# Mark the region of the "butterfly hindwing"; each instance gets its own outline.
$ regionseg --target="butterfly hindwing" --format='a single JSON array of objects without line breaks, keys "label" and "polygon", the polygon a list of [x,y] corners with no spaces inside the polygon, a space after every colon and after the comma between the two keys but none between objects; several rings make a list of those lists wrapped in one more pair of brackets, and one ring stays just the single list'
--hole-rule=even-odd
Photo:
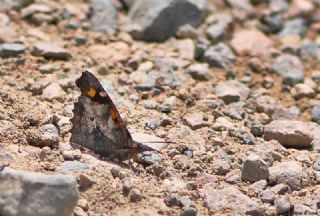
[{"label": "butterfly hindwing", "polygon": [[76,82],[77,87],[81,90],[81,94],[74,106],[74,116],[72,120],[73,127],[72,129],[71,142],[90,149],[98,153],[105,154],[112,154],[119,149],[127,149],[132,147],[132,139],[130,134],[123,122],[119,113],[114,104],[96,77],[91,73],[86,71],[82,73],[81,77]]}]

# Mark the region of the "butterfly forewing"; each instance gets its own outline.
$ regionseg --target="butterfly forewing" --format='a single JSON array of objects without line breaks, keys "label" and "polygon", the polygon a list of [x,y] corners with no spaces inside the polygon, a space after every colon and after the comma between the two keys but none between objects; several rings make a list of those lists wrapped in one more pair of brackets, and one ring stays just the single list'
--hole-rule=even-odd
[{"label": "butterfly forewing", "polygon": [[114,104],[96,77],[91,73],[86,71],[82,73],[81,77],[76,82],[77,87],[80,89],[81,93],[77,101],[74,105],[74,116],[72,120],[73,127],[72,129],[71,142],[88,148],[98,153],[105,154],[112,154],[119,149],[126,149],[130,148],[133,142],[130,134],[124,124]]}]

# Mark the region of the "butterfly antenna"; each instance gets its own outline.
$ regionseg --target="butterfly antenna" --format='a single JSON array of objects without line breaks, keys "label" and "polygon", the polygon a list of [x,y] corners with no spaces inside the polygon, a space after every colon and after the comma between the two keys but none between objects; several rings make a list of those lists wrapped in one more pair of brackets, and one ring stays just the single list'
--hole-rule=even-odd
[{"label": "butterfly antenna", "polygon": [[172,141],[147,141],[145,142],[141,142],[142,144],[145,143],[165,143],[172,144],[176,144],[176,142]]}]

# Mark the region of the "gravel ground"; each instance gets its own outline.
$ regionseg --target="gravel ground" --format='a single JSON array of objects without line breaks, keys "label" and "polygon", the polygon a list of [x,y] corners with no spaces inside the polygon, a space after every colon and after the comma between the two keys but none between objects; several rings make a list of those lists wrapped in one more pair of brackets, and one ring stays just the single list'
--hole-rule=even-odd
[{"label": "gravel ground", "polygon": [[[42,216],[149,215],[178,215],[185,216],[208,215],[320,215],[320,65],[320,0],[310,0],[121,0],[64,1],[46,0],[0,0],[0,216]],[[165,140],[176,143],[156,147],[162,152],[144,152],[132,155],[126,162],[111,161],[84,148],[77,148],[69,143],[73,105],[80,93],[74,82],[85,69],[94,73],[112,98],[131,133],[138,139]]]}]

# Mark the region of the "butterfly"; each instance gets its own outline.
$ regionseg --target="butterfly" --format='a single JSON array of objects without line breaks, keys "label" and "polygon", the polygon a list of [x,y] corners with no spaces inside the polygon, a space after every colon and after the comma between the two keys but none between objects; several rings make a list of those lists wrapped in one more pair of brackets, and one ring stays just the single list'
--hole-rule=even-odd
[{"label": "butterfly", "polygon": [[[121,150],[142,151],[158,151],[140,142],[134,141],[124,122],[121,117],[117,108],[95,75],[90,72],[86,71],[82,73],[81,77],[76,80],[76,86],[80,89],[81,93],[76,103],[75,101],[73,112],[74,116],[71,120],[73,126],[71,130],[71,137],[70,142],[87,148],[97,153],[104,155],[112,155]],[[161,141],[155,141],[155,143],[161,143]],[[163,141],[163,143],[173,143],[164,141]]]}]

